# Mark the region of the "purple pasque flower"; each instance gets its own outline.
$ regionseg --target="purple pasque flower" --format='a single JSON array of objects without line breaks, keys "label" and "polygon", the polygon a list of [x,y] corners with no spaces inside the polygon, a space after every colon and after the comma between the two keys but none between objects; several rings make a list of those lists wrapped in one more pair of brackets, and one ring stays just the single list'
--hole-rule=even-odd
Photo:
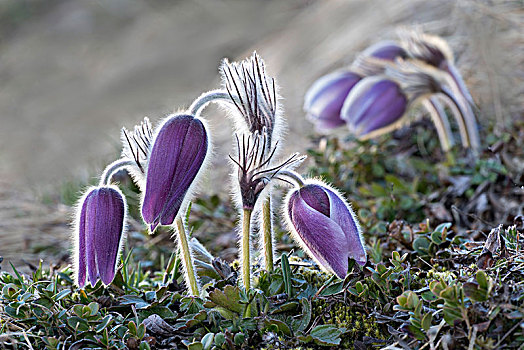
[{"label": "purple pasque flower", "polygon": [[402,119],[408,105],[408,100],[401,88],[396,82],[383,76],[373,76],[362,79],[350,92],[345,102],[341,112],[341,116],[346,122],[350,130],[359,138],[369,138],[391,130],[398,126]]},{"label": "purple pasque flower", "polygon": [[210,147],[207,129],[201,120],[191,115],[180,114],[168,116],[158,129],[153,142],[147,164],[145,192],[143,198],[141,211],[144,220],[150,227],[152,233],[158,225],[171,225],[180,209],[188,192],[195,181],[196,177],[201,171]]},{"label": "purple pasque flower", "polygon": [[322,130],[327,130],[336,128],[345,124],[345,122],[340,116],[341,109],[348,94],[351,90],[362,78],[360,75],[348,70],[341,70],[323,76],[313,83],[306,93],[304,103],[304,109],[307,113],[307,117],[316,124],[317,129]]},{"label": "purple pasque flower", "polygon": [[109,185],[90,188],[82,198],[79,203],[76,225],[75,242],[75,261],[76,283],[83,289],[87,277],[93,287],[100,278],[105,285],[109,285],[113,280],[116,272],[117,262],[122,246],[125,234],[126,203],[123,195],[117,187]]},{"label": "purple pasque flower", "polygon": [[346,276],[348,269],[348,259],[354,259],[359,265],[365,265],[367,259],[365,246],[358,221],[352,209],[339,192],[331,187],[317,180],[306,180],[304,186],[296,188],[287,195],[285,202],[285,214],[290,231],[306,252],[318,263],[320,267],[342,278]]}]

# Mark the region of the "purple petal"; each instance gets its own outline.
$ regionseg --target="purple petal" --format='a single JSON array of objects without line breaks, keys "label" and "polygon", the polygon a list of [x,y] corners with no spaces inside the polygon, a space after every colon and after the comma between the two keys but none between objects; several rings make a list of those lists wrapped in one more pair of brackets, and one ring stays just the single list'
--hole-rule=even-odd
[{"label": "purple petal", "polygon": [[365,249],[362,242],[361,235],[356,219],[346,203],[336,194],[327,188],[324,188],[324,190],[330,198],[331,212],[330,218],[342,228],[346,237],[349,250],[348,251],[349,257],[353,259],[361,265],[365,265],[367,259]]},{"label": "purple petal", "polygon": [[407,52],[397,43],[393,41],[382,41],[372,45],[362,52],[362,55],[381,59],[390,61],[394,61],[397,58],[403,58],[407,57]]},{"label": "purple petal", "polygon": [[96,263],[96,246],[95,241],[96,231],[98,227],[97,219],[98,215],[96,205],[96,197],[99,189],[94,189],[90,194],[86,200],[87,205],[86,206],[85,227],[86,233],[86,249],[87,271],[90,284],[93,286],[95,285],[99,277],[97,264]]},{"label": "purple petal", "polygon": [[309,185],[299,192],[303,200],[312,208],[330,218],[330,204],[328,195],[321,186],[317,185]]},{"label": "purple petal", "polygon": [[392,81],[384,78],[375,76],[366,78],[359,82],[355,88],[350,92],[342,110],[342,118],[346,120],[350,129],[356,132],[359,136],[363,136],[371,131],[383,128],[388,126],[400,119],[403,115],[407,106],[407,98],[403,93],[399,85]]},{"label": "purple petal", "polygon": [[80,288],[82,288],[85,286],[86,276],[86,220],[86,213],[88,200],[94,191],[90,191],[83,199],[82,206],[81,206],[78,224],[78,247],[77,245],[78,252],[76,252],[78,257],[77,266],[78,269],[77,274],[77,282]]},{"label": "purple petal", "polygon": [[318,211],[308,205],[301,194],[305,191],[308,191],[307,185],[291,195],[288,207],[288,212],[296,232],[305,246],[307,247],[315,260],[326,269],[335,273],[338,277],[342,278],[347,274],[348,266],[348,243],[345,235],[340,226],[330,218]]},{"label": "purple petal", "polygon": [[102,187],[92,191],[86,201],[87,205],[86,216],[85,216],[87,256],[87,271],[91,285],[95,285],[99,277],[105,285],[110,284],[114,278],[118,254],[123,233],[125,212],[125,203],[123,198],[119,191],[109,187]]},{"label": "purple petal", "polygon": [[98,193],[96,206],[98,213],[96,221],[97,227],[96,233],[94,238],[96,250],[97,265],[100,278],[105,285],[109,285],[113,281],[115,274],[118,255],[124,227],[125,205],[124,200],[118,191],[112,188],[101,188]]},{"label": "purple petal", "polygon": [[148,164],[145,193],[142,208],[142,216],[153,230],[158,224],[167,225],[172,224],[182,204],[187,191],[200,170],[208,150],[208,140],[205,128],[201,121],[189,115],[178,115],[170,118],[161,128],[154,142]]},{"label": "purple petal", "polygon": [[345,121],[340,118],[340,112],[348,93],[362,77],[350,71],[338,71],[324,76],[319,79],[310,87],[305,96],[304,109],[308,114],[308,117],[316,123],[318,122],[317,128],[322,129],[331,129],[345,124]]}]

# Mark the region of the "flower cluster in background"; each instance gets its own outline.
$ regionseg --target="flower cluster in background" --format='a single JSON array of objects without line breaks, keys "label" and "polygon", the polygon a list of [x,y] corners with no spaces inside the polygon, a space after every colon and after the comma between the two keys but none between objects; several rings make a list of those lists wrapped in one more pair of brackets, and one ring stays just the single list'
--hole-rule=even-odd
[{"label": "flower cluster in background", "polygon": [[418,32],[405,30],[400,32],[400,41],[382,41],[369,47],[358,55],[350,67],[327,74],[314,82],[305,95],[304,108],[308,117],[316,126],[317,130],[323,131],[346,125],[351,132],[360,139],[372,138],[394,130],[410,122],[410,110],[420,104],[428,111],[437,131],[442,149],[447,152],[455,143],[446,111],[447,106],[454,118],[459,129],[463,146],[477,152],[480,146],[478,128],[473,110],[474,105],[470,94],[455,66],[453,54],[447,43],[439,37]]}]

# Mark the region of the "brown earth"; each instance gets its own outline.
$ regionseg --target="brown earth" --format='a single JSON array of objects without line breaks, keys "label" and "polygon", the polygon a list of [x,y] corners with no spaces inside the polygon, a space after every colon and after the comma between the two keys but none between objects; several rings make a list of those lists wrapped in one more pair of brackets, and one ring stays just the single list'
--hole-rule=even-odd
[{"label": "brown earth", "polygon": [[[479,107],[481,125],[494,120],[500,133],[512,118],[522,117],[523,9],[518,1],[434,1],[412,0],[391,1],[215,0],[199,0],[168,2],[147,0],[114,0],[109,2],[72,0],[54,2],[54,6],[24,22],[0,45],[0,197],[0,254],[18,266],[22,258],[32,263],[49,253],[34,253],[38,245],[56,245],[56,256],[67,255],[69,209],[59,205],[41,204],[40,196],[52,193],[67,179],[86,179],[97,174],[118,152],[120,126],[131,127],[147,114],[154,122],[181,106],[186,106],[204,90],[218,87],[217,68],[222,57],[243,58],[256,49],[265,59],[270,73],[278,77],[290,128],[285,146],[291,151],[305,151],[312,129],[301,113],[302,98],[307,87],[322,74],[351,62],[357,52],[380,39],[395,38],[395,30],[400,26],[417,26],[428,32],[441,35],[448,40],[456,55],[457,63]],[[217,192],[216,182],[224,182],[223,193],[227,188],[225,158],[231,147],[230,123],[223,123],[224,116],[214,108],[205,113],[213,129],[217,160],[206,185]]]}]

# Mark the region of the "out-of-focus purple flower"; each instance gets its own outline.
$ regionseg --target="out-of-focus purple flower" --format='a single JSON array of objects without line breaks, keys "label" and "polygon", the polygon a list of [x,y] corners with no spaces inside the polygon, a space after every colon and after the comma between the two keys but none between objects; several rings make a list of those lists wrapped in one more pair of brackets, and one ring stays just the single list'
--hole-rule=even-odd
[{"label": "out-of-focus purple flower", "polygon": [[348,258],[354,259],[359,265],[365,265],[367,260],[365,248],[359,224],[355,215],[350,207],[340,194],[334,189],[320,182],[309,180],[305,185],[290,192],[286,199],[286,210],[288,225],[294,237],[302,246],[307,253],[324,269],[342,278],[346,276],[348,269]]},{"label": "out-of-focus purple flower", "polygon": [[158,225],[171,225],[183,203],[187,193],[201,169],[208,152],[208,135],[205,127],[201,120],[190,115],[173,115],[168,117],[159,129],[153,142],[151,153],[148,160],[146,179],[146,187],[142,205],[142,215],[145,222],[149,225],[152,233]]},{"label": "out-of-focus purple flower", "polygon": [[341,109],[348,94],[355,85],[361,80],[361,76],[351,71],[337,71],[322,77],[313,83],[313,84],[305,94],[304,109],[307,113],[308,118],[314,122],[318,130],[329,130],[344,125],[345,121],[340,116]]},{"label": "out-of-focus purple flower", "polygon": [[361,53],[361,55],[391,61],[393,61],[397,58],[406,58],[407,54],[406,50],[400,46],[400,44],[394,41],[386,40],[374,44],[370,46]]},{"label": "out-of-focus purple flower", "polygon": [[78,209],[75,248],[76,281],[80,288],[84,287],[87,276],[92,286],[94,286],[99,277],[106,286],[113,281],[115,275],[118,257],[121,249],[124,236],[126,209],[126,205],[124,197],[118,188],[113,186],[93,187],[82,198]]},{"label": "out-of-focus purple flower", "polygon": [[350,130],[359,138],[369,138],[388,131],[396,127],[404,114],[408,105],[408,101],[400,86],[395,82],[382,76],[375,76],[365,78],[356,85],[349,94],[345,102],[341,112],[341,116],[346,122]]}]

